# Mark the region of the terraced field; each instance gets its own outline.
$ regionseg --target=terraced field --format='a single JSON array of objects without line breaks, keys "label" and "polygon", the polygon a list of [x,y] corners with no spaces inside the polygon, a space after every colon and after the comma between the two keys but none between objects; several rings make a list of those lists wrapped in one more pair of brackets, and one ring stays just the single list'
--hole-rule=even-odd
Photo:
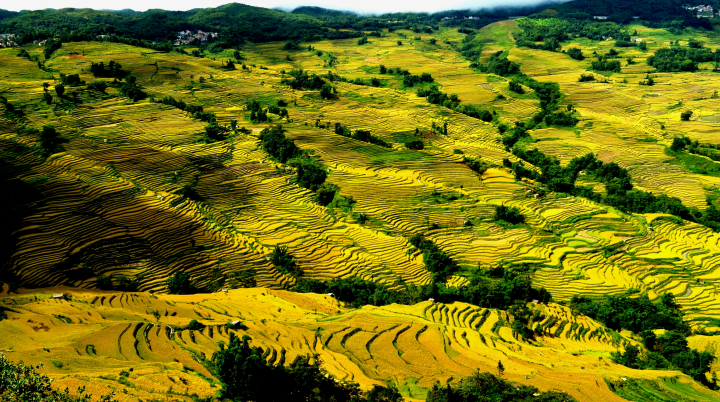
[{"label": "terraced field", "polygon": [[[535,96],[510,92],[506,78],[478,72],[453,48],[465,35],[443,27],[430,35],[388,31],[360,47],[355,39],[300,43],[301,50],[283,51],[284,43],[248,44],[241,49],[247,69],[227,70],[220,63],[232,58],[232,49],[200,58],[110,43],[65,43],[46,64],[47,72],[17,55],[17,49],[0,49],[0,93],[25,113],[19,118],[0,115],[0,173],[29,187],[38,196],[14,235],[18,241],[9,262],[24,288],[65,286],[77,296],[71,303],[47,300],[48,293],[7,295],[0,301],[20,310],[0,325],[14,335],[0,341],[13,359],[40,360],[62,385],[84,380],[91,388],[124,388],[130,400],[170,392],[185,400],[189,389],[207,397],[218,391],[201,363],[229,333],[222,325],[234,318],[244,320],[253,339],[267,348],[271,361],[291,361],[297,354],[318,353],[325,371],[365,385],[394,381],[408,398],[422,398],[432,382],[461,378],[476,368],[492,370],[501,359],[511,380],[545,389],[557,387],[583,400],[619,400],[603,380],[645,379],[668,392],[696,392],[701,401],[705,392],[676,373],[631,370],[609,363],[608,354],[628,340],[557,305],[536,308],[545,337],[535,345],[514,339],[505,313],[463,305],[424,304],[347,310],[326,296],[296,295],[277,290],[291,287],[296,279],[275,269],[268,258],[276,245],[287,246],[309,279],[359,277],[389,285],[431,283],[422,254],[406,240],[419,231],[461,264],[462,270],[447,282],[459,286],[475,268],[525,263],[534,268],[533,285],[547,288],[556,302],[567,302],[574,295],[606,295],[638,290],[652,297],[673,292],[695,329],[719,330],[720,235],[701,225],[660,214],[628,214],[584,198],[561,195],[533,196],[538,183],[514,178],[502,159],[519,160],[505,149],[496,126],[425,101],[395,75],[380,74],[379,66],[408,69],[412,74],[431,73],[444,92],[457,94],[463,103],[493,111],[506,124],[527,120],[540,109]],[[577,61],[564,54],[514,47],[512,33],[519,29],[513,20],[484,27],[475,40],[484,42],[483,59],[502,49],[533,79],[560,83],[564,105],[573,104],[581,119],[577,127],[533,129],[525,148],[535,147],[564,164],[587,153],[629,169],[635,188],[680,198],[686,206],[705,209],[707,197],[719,194],[720,177],[693,172],[665,151],[677,135],[715,144],[720,106],[712,97],[720,82],[707,64],[697,73],[654,73],[656,86],[637,85],[651,69],[644,62],[658,48],[700,36],[710,48],[720,48],[720,39],[712,33],[693,32],[678,36],[634,24],[649,51],[623,47],[621,55],[637,60],[603,82],[578,82],[591,60]],[[74,74],[91,83],[90,62],[119,61],[152,98],[172,97],[216,114],[221,125],[236,119],[245,130],[213,144],[202,141],[205,124],[179,109],[147,100],[132,102],[110,87],[107,95],[77,90],[78,100],[45,104],[42,83],[58,84],[59,73]],[[295,169],[273,160],[259,145],[258,133],[269,124],[251,123],[247,102],[256,100],[264,107],[287,101],[289,118],[271,117],[300,148],[313,154],[329,169],[328,180],[356,202],[351,211],[320,206],[311,192],[295,184]],[[329,72],[353,80],[379,79],[381,87],[335,82],[339,96],[327,101],[315,91],[295,90],[281,82],[290,68],[321,74]],[[243,287],[241,278],[253,275],[261,288],[194,297],[165,297],[167,277],[180,270],[188,273],[196,286],[208,290]],[[25,130],[53,124],[67,142],[47,159],[39,154],[39,136]],[[140,278],[138,294],[97,292],[98,276]],[[387,148],[335,134],[334,123],[369,131],[393,145]],[[508,228],[491,219],[497,205],[518,207],[528,223]],[[607,52],[615,42],[580,39],[563,47],[580,47],[585,54]],[[466,156],[494,165],[479,176],[462,162]],[[126,387],[97,363],[116,371],[136,367]],[[174,330],[195,317],[211,325],[203,331]],[[715,351],[716,338],[696,336],[692,343]],[[178,194],[184,186],[191,185],[202,199],[196,202]],[[421,137],[424,150],[408,150],[403,142]],[[70,268],[90,267],[93,274],[78,278]],[[686,106],[696,112],[690,122],[679,119]],[[447,136],[431,129],[446,124]],[[30,55],[41,54],[40,48],[27,48]],[[587,181],[599,191],[604,185]]]},{"label": "terraced field", "polygon": [[[218,350],[218,342],[227,341],[230,332],[251,335],[253,345],[262,347],[269,362],[290,362],[298,355],[312,355],[325,371],[339,379],[357,381],[364,387],[393,382],[408,400],[423,400],[428,388],[437,381],[444,383],[456,381],[477,369],[494,371],[499,360],[506,367],[505,378],[520,384],[530,384],[543,390],[558,389],[568,392],[581,401],[623,401],[609,389],[605,381],[622,382],[631,379],[650,382],[661,392],[678,392],[697,401],[712,401],[713,395],[679,372],[633,370],[610,362],[609,353],[631,340],[605,330],[603,326],[589,319],[574,317],[567,308],[554,304],[532,307],[544,334],[531,343],[515,339],[506,312],[461,303],[445,304],[425,302],[412,306],[392,305],[380,308],[346,309],[330,296],[287,292],[262,288],[232,290],[227,293],[181,296],[70,290],[71,300],[51,299],[52,292],[69,290],[57,288],[9,296],[3,292],[2,304],[13,309],[1,324],[0,350],[11,359],[44,363],[42,371],[55,378],[55,386],[75,388],[81,384],[97,396],[115,390],[120,400],[145,400],[169,397],[173,400],[191,400],[191,396],[208,397],[219,391],[219,385],[201,362]],[[207,326],[199,330],[183,329],[193,318]],[[228,329],[226,323],[240,319],[247,329]],[[698,342],[711,341],[712,337],[698,337]],[[129,376],[119,376],[122,370],[130,372]]]},{"label": "terraced field", "polygon": [[[223,52],[210,59],[150,51],[121,44],[66,43],[47,64],[50,69],[90,80],[89,61],[116,60],[135,76],[152,97],[170,96],[215,112],[222,124],[234,119],[252,131],[212,145],[199,142],[204,125],[178,109],[145,101],[132,104],[112,89],[103,98],[79,92],[80,103],[46,106],[40,99],[43,84],[57,74],[43,72],[8,48],[1,51],[3,93],[10,102],[29,105],[21,121],[3,120],[2,151],[24,166],[10,173],[48,196],[24,221],[12,264],[27,286],[63,284],[92,289],[96,277],[73,281],[58,267],[60,262],[84,263],[105,276],[143,276],[140,290],[163,290],[166,277],[178,270],[188,271],[201,287],[219,288],[230,275],[254,271],[259,285],[282,288],[294,280],[274,269],[266,257],[275,245],[287,245],[310,279],[356,276],[392,284],[400,280],[421,285],[431,281],[422,260],[405,239],[435,223],[427,235],[467,269],[500,263],[531,263],[540,267],[534,282],[549,289],[557,300],[566,300],[574,294],[620,293],[632,288],[657,294],[669,291],[698,318],[716,317],[714,287],[717,235],[695,224],[651,223],[658,216],[631,216],[581,198],[526,197],[530,182],[516,182],[503,168],[491,168],[479,178],[461,162],[464,155],[500,165],[502,158],[518,160],[499,143],[500,135],[492,125],[426,102],[402,86],[398,77],[379,73],[377,66],[406,67],[413,73],[431,72],[444,91],[455,93],[465,102],[494,110],[508,122],[526,118],[539,110],[535,99],[509,92],[504,78],[476,72],[446,41],[459,41],[463,35],[447,28],[397,47],[397,32],[358,47],[353,40],[313,42],[314,51],[284,51],[281,44],[247,45],[242,50],[250,69],[226,70],[219,63],[230,56]],[[699,117],[720,113],[708,97],[720,85],[710,72],[658,74],[656,87],[639,87],[632,81],[643,77],[631,67],[611,77],[612,83],[577,83],[577,77],[588,68],[588,62],[537,50],[510,48],[510,57],[535,79],[556,81],[583,118],[574,130],[546,129],[531,132],[537,148],[563,161],[590,152],[629,169],[638,188],[680,197],[687,206],[705,206],[705,196],[717,191],[717,177],[690,173],[664,153],[664,148],[679,132],[694,139],[709,140],[716,124],[703,119],[681,123],[670,107],[681,99],[697,105]],[[267,125],[251,124],[245,103],[252,99],[268,105],[282,98],[289,103],[290,121],[281,121],[299,147],[312,152],[331,170],[328,180],[357,202],[352,210],[372,218],[362,225],[347,212],[320,207],[309,192],[292,183],[293,170],[272,161],[258,145],[257,132]],[[300,68],[321,74],[329,70],[349,79],[381,79],[383,88],[337,82],[339,98],[325,101],[312,91],[297,91],[280,83],[283,69]],[[37,127],[53,123],[67,140],[63,151],[44,160],[35,153],[36,137],[15,132],[21,125]],[[351,139],[316,126],[316,122],[340,122],[352,129],[366,129],[395,144],[391,150]],[[491,221],[495,205],[517,206],[528,218],[529,226],[507,230]],[[652,50],[673,40],[662,32],[637,26]],[[486,38],[510,38],[515,23],[505,22],[483,28]],[[423,151],[405,150],[401,144],[419,127],[429,146]],[[203,202],[181,199],[176,190],[194,182]],[[576,42],[586,52],[608,49],[613,43]],[[446,122],[449,135],[428,134],[431,125]],[[486,45],[487,50],[509,48],[500,40]],[[640,61],[644,55],[636,50],[622,50]],[[456,201],[438,200],[437,193],[456,196]],[[617,254],[604,257],[606,247],[615,247]],[[550,69],[544,61],[549,56],[557,61]],[[678,85],[691,79],[696,86]],[[337,61],[328,67],[329,54]]]}]

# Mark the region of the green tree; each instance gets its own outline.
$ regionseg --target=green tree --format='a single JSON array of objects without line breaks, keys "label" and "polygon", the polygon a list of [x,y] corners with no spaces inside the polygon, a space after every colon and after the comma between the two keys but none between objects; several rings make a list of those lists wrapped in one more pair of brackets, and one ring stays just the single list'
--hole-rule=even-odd
[{"label": "green tree", "polygon": [[687,110],[681,113],[681,120],[684,121],[689,121],[691,117],[693,114],[693,112],[689,110]]},{"label": "green tree", "polygon": [[408,149],[416,150],[420,150],[424,149],[424,144],[422,140],[412,140],[404,143],[405,147]]},{"label": "green tree", "polygon": [[44,92],[43,96],[43,100],[49,105],[52,104],[52,100],[53,100],[52,96],[47,92]]},{"label": "green tree", "polygon": [[62,84],[58,84],[54,86],[57,96],[62,98],[63,95],[65,91],[65,86]]},{"label": "green tree", "polygon": [[168,294],[174,294],[181,295],[194,293],[195,290],[190,280],[189,274],[182,272],[178,271],[167,280]]},{"label": "green tree", "polygon": [[276,246],[270,257],[270,261],[279,272],[296,277],[300,277],[303,275],[303,271],[297,264],[293,255],[290,254],[288,248],[285,246]]},{"label": "green tree", "polygon": [[320,89],[320,96],[325,99],[330,99],[333,97],[333,93],[337,91],[335,89],[332,85],[325,83]]},{"label": "green tree", "polygon": [[42,151],[43,155],[48,156],[56,152],[59,148],[60,144],[67,142],[68,141],[60,137],[53,125],[45,125],[40,133],[40,144]]},{"label": "green tree", "polygon": [[283,126],[278,124],[262,130],[259,137],[262,146],[265,151],[273,157],[282,163],[286,163],[289,159],[299,155],[301,151],[295,144],[293,141],[285,137]]},{"label": "green tree", "polygon": [[316,159],[304,157],[295,160],[289,163],[297,169],[297,184],[312,191],[317,190],[325,181],[327,177],[327,172],[325,167],[319,163]]},{"label": "green tree", "polygon": [[223,386],[220,397],[241,401],[267,402],[288,401],[313,401],[398,402],[402,401],[396,390],[377,387],[365,394],[361,393],[357,384],[343,384],[324,374],[317,364],[311,366],[309,356],[299,356],[288,366],[268,364],[264,356],[263,348],[249,346],[251,339],[247,334],[240,338],[232,331],[227,348],[223,342],[219,342],[220,348],[212,357],[212,368]]},{"label": "green tree", "polygon": [[515,384],[486,372],[482,373],[476,371],[472,376],[462,379],[456,387],[449,385],[443,386],[437,383],[429,390],[426,398],[426,402],[505,402],[528,401],[551,402],[577,402],[575,398],[563,392],[553,391],[541,392],[535,387]]},{"label": "green tree", "polygon": [[509,83],[509,89],[514,92],[520,94],[524,94],[525,92],[524,88],[520,82],[517,78],[513,78]]},{"label": "green tree", "polygon": [[[35,372],[35,369],[44,367],[41,364],[35,367],[31,366],[27,366],[22,363],[14,364],[9,361],[4,355],[0,354],[0,395],[3,401],[27,401],[68,402],[89,402],[93,400],[92,395],[85,392],[85,387],[78,387],[77,392],[78,396],[71,396],[68,387],[63,392],[53,388],[51,379],[45,375]],[[103,402],[108,402],[113,401],[112,394],[99,398]]]},{"label": "green tree", "polygon": [[514,207],[508,207],[504,205],[496,206],[495,213],[493,219],[496,221],[502,221],[506,222],[510,224],[519,224],[525,222],[525,217],[521,214],[519,209]]},{"label": "green tree", "polygon": [[339,187],[333,184],[325,183],[318,189],[317,193],[318,199],[318,203],[323,206],[326,206],[332,203],[336,195],[339,190]]},{"label": "green tree", "polygon": [[583,54],[581,49],[573,47],[574,48],[569,48],[566,52],[567,55],[573,59],[578,60],[584,60],[585,56]]}]

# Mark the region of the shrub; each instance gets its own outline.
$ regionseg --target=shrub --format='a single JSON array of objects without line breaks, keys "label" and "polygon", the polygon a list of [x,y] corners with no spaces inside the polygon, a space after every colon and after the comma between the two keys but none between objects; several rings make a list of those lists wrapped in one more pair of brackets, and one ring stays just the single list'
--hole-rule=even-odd
[{"label": "shrub", "polygon": [[288,159],[298,156],[301,151],[295,144],[293,141],[285,137],[284,130],[280,124],[262,130],[259,139],[264,150],[273,157],[282,163],[286,163]]},{"label": "shrub", "polygon": [[514,78],[509,82],[509,89],[514,92],[519,94],[523,94],[526,92],[518,79]]},{"label": "shrub", "polygon": [[317,192],[318,202],[323,206],[327,206],[332,203],[336,195],[339,190],[339,187],[333,184],[326,183],[319,188]]},{"label": "shrub", "polygon": [[421,150],[424,149],[424,144],[422,140],[412,140],[410,141],[409,141],[404,144],[407,149],[417,150]]},{"label": "shrub", "polygon": [[[0,354],[0,389],[2,393],[3,400],[12,401],[42,401],[65,402],[88,402],[99,399],[97,397],[93,398],[91,394],[85,392],[85,387],[78,387],[78,396],[72,396],[68,388],[62,391],[57,390],[52,387],[52,379],[42,374],[36,373],[34,366],[27,366],[22,363],[16,364],[11,363],[3,354]],[[111,395],[100,398],[101,401],[106,402],[112,401]],[[43,368],[41,364],[35,368]],[[61,363],[53,362],[60,365]]]},{"label": "shrub", "polygon": [[296,159],[290,162],[290,165],[297,169],[297,184],[312,191],[316,190],[326,181],[327,175],[326,168],[313,158],[299,158],[301,159]]},{"label": "shrub", "polygon": [[195,292],[195,289],[191,283],[190,280],[189,274],[182,272],[178,271],[172,276],[167,280],[168,292],[170,294],[178,294],[176,295],[190,294]]},{"label": "shrub", "polygon": [[493,217],[494,221],[501,221],[506,222],[510,224],[520,224],[525,222],[525,217],[521,214],[519,209],[514,207],[508,207],[504,205],[501,205],[496,207],[495,213]]},{"label": "shrub", "polygon": [[198,330],[202,329],[206,327],[206,325],[201,323],[194,319],[192,320],[191,320],[187,327],[188,330]]},{"label": "shrub", "polygon": [[67,142],[68,141],[60,137],[53,125],[45,125],[40,133],[40,145],[43,155],[48,156],[56,152],[60,149],[60,144]]},{"label": "shrub", "polygon": [[271,255],[270,260],[273,265],[279,272],[297,277],[303,276],[302,268],[298,267],[294,258],[289,252],[288,248],[285,246],[276,246]]},{"label": "shrub", "polygon": [[324,99],[329,99],[333,98],[334,94],[336,91],[335,87],[331,85],[326,83],[320,89],[320,96]]},{"label": "shrub", "polygon": [[395,387],[375,386],[367,392],[361,392],[357,384],[337,381],[323,372],[318,364],[310,365],[310,356],[297,356],[291,364],[284,366],[281,362],[276,365],[268,362],[264,355],[265,351],[261,348],[249,346],[251,339],[247,334],[240,338],[234,333],[230,333],[230,338],[227,347],[220,341],[220,350],[214,353],[211,362],[211,367],[223,386],[220,397],[242,401],[345,401],[368,402],[401,402],[402,398]]},{"label": "shrub", "polygon": [[681,113],[681,120],[684,121],[689,121],[691,117],[693,114],[693,112],[689,110],[687,110]]},{"label": "shrub", "polygon": [[585,57],[582,52],[581,49],[572,47],[574,48],[571,48],[567,49],[566,54],[573,59],[578,60],[584,60]]},{"label": "shrub", "polygon": [[[461,380],[458,385],[454,387],[450,385],[443,386],[437,383],[428,391],[426,402],[472,402],[481,401],[504,402],[527,401],[535,400],[545,402],[578,402],[575,398],[563,392],[555,391],[540,392],[536,387],[524,385],[517,385],[487,372],[481,373],[477,370],[473,375]],[[501,374],[504,369],[500,361],[497,368]]]}]

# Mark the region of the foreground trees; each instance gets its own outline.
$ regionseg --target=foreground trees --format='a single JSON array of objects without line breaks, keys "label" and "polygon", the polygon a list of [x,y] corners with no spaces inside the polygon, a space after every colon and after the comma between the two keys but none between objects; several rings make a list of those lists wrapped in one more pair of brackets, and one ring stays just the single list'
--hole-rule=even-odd
[{"label": "foreground trees", "polygon": [[222,397],[240,401],[269,402],[301,402],[309,401],[366,402],[375,401],[399,402],[403,400],[396,388],[377,386],[367,392],[361,392],[357,383],[341,383],[324,373],[317,363],[311,365],[311,358],[307,356],[299,356],[288,366],[268,363],[263,356],[264,352],[263,348],[250,346],[251,338],[247,335],[239,337],[234,333],[230,333],[230,339],[227,347],[220,341],[220,350],[213,355],[211,365],[223,386]]}]

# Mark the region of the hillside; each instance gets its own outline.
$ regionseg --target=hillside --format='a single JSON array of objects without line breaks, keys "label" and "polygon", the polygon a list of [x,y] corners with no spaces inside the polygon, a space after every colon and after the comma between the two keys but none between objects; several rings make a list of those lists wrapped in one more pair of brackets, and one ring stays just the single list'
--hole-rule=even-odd
[{"label": "hillside", "polygon": [[[610,362],[608,353],[616,349],[610,334],[605,334],[596,321],[573,317],[567,308],[553,304],[536,308],[545,316],[539,323],[547,334],[530,343],[516,339],[506,322],[509,318],[505,312],[458,303],[448,305],[426,302],[411,307],[394,305],[380,308],[345,309],[332,297],[258,288],[191,296],[170,296],[139,293],[91,292],[57,288],[12,296],[3,300],[14,309],[0,325],[4,335],[0,348],[11,359],[44,363],[44,371],[56,378],[55,385],[59,388],[85,386],[94,395],[104,395],[115,389],[119,400],[152,399],[169,395],[175,400],[190,400],[193,393],[201,398],[213,396],[219,388],[201,362],[218,350],[217,342],[226,341],[231,332],[250,335],[253,345],[265,349],[268,360],[291,362],[298,355],[313,354],[328,373],[341,380],[358,382],[364,387],[391,382],[396,384],[407,401],[423,400],[428,388],[438,380],[442,383],[469,375],[475,369],[494,371],[498,360],[505,366],[505,378],[516,383],[536,386],[541,390],[560,389],[583,401],[623,401],[609,387],[632,387],[675,400],[711,401],[717,398],[679,372],[632,370]],[[71,300],[52,300],[52,292],[70,291]],[[182,329],[194,318],[207,326],[199,330]],[[225,324],[240,319],[245,329],[228,329]],[[131,373],[123,378],[122,371]]]},{"label": "hillside", "polygon": [[[179,400],[213,397],[221,387],[204,362],[230,334],[224,324],[237,319],[270,361],[288,364],[298,355],[319,353],[321,367],[335,378],[369,386],[393,382],[407,400],[424,400],[435,381],[454,384],[475,370],[494,371],[501,360],[508,380],[546,390],[557,388],[580,400],[718,400],[715,375],[720,316],[717,285],[720,254],[720,145],[717,141],[720,37],[709,30],[554,18],[504,20],[476,29],[419,25],[388,30],[371,24],[363,31],[330,29],[330,16],[351,20],[353,16],[308,8],[295,14],[232,4],[217,8],[179,12],[128,13],[71,9],[22,13],[10,24],[28,24],[46,13],[50,23],[89,29],[108,21],[138,28],[163,15],[156,32],[234,24],[244,33],[259,29],[253,18],[303,39],[294,23],[325,33],[311,41],[288,41],[268,31],[259,40],[150,49],[143,42],[71,40],[0,50],[0,180],[13,196],[1,197],[5,212],[0,219],[0,305],[7,308],[0,348],[12,361],[41,362],[61,387],[85,383],[95,396],[114,388],[126,400],[152,399],[170,393]],[[674,333],[681,347],[675,356],[662,347]],[[183,329],[193,318],[209,325],[204,331]],[[627,352],[637,345],[641,362],[611,352]],[[49,299],[56,292],[72,294],[71,301]]]}]

